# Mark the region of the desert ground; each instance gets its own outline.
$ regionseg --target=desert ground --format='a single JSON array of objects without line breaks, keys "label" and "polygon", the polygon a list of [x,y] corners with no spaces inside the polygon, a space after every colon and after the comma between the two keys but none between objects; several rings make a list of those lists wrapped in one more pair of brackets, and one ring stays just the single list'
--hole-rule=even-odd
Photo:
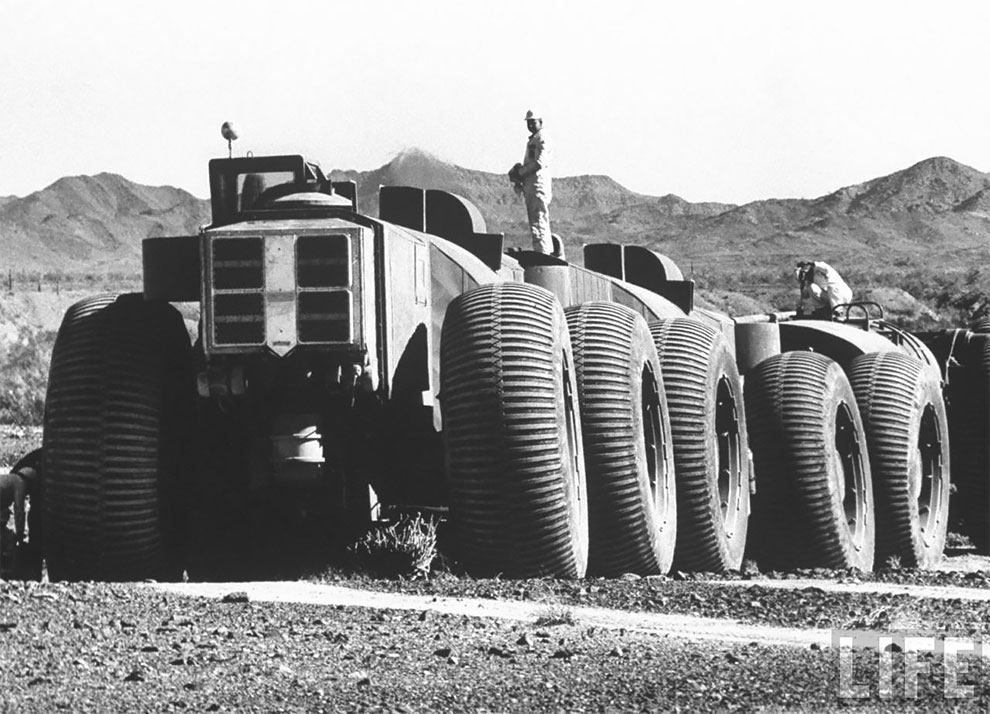
[{"label": "desert ground", "polygon": [[[982,642],[990,630],[990,560],[960,547],[951,551],[937,572],[885,569],[872,574],[816,570],[795,573],[671,574],[666,576],[568,580],[471,579],[437,568],[426,578],[378,578],[343,568],[293,581],[233,583],[101,583],[0,582],[0,711],[256,711],[260,712],[581,711],[595,712],[695,710],[985,710],[990,704],[990,670]],[[39,427],[0,427],[0,463],[5,465],[42,443]],[[945,642],[959,642],[960,655],[946,654]]]}]

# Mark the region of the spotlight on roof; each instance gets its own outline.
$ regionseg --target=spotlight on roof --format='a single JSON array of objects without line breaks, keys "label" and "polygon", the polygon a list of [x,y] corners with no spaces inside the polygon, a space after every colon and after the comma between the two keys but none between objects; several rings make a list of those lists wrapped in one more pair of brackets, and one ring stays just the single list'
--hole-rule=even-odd
[{"label": "spotlight on roof", "polygon": [[238,138],[237,132],[232,122],[228,121],[224,121],[221,127],[221,136],[228,141],[228,150],[229,158],[232,158],[232,142]]}]

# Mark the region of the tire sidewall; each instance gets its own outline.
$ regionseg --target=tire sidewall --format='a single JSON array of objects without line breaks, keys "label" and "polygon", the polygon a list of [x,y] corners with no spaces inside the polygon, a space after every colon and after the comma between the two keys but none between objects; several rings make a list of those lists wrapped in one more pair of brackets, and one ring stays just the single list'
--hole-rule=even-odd
[{"label": "tire sidewall", "polygon": [[862,489],[857,497],[857,513],[862,512],[862,528],[858,538],[851,534],[848,528],[839,527],[838,536],[842,547],[853,566],[865,571],[872,571],[873,565],[876,524],[873,492],[870,474],[868,447],[863,423],[854,393],[845,373],[837,363],[831,362],[826,373],[826,387],[823,396],[823,431],[826,465],[833,521],[841,525],[847,522],[843,501],[845,486],[839,480],[843,478],[844,470],[840,456],[835,447],[840,412],[843,408],[852,421],[856,432],[860,473],[864,481]]},{"label": "tire sidewall", "polygon": [[[718,333],[711,347],[710,360],[711,368],[708,373],[707,392],[716,396],[706,401],[704,425],[708,447],[708,457],[715,465],[719,463],[718,431],[716,427],[719,406],[717,396],[721,384],[727,385],[733,398],[739,445],[738,463],[733,470],[730,486],[730,509],[726,517],[722,515],[720,504],[713,499],[710,503],[711,515],[719,530],[719,541],[724,552],[724,560],[739,567],[743,559],[747,535],[750,509],[750,462],[748,456],[748,439],[741,382],[735,361],[723,336]],[[719,493],[719,468],[708,469],[710,486],[715,494]]]},{"label": "tire sidewall", "polygon": [[923,415],[930,406],[934,412],[940,438],[941,465],[938,482],[932,484],[933,491],[938,488],[939,494],[936,516],[937,520],[936,533],[926,542],[922,536],[918,500],[922,486],[921,481],[923,477],[920,461],[914,460],[910,472],[909,493],[911,494],[910,505],[915,538],[920,550],[922,565],[933,565],[941,560],[947,538],[947,531],[949,514],[951,463],[947,412],[942,393],[940,374],[930,369],[924,369],[919,380],[918,401],[911,418],[909,434],[917,440],[921,433]]},{"label": "tire sidewall", "polygon": [[577,571],[583,576],[587,569],[589,552],[589,528],[588,497],[585,467],[585,458],[580,428],[581,422],[576,368],[571,341],[563,308],[554,299],[553,310],[553,378],[558,395],[556,414],[560,444],[561,474]]},{"label": "tire sidewall", "polygon": [[[750,466],[748,436],[742,385],[734,358],[722,333],[705,323],[691,317],[676,317],[650,322],[650,329],[658,352],[670,418],[675,464],[678,530],[674,567],[687,570],[736,570],[742,565],[748,531]],[[719,391],[722,384],[726,386],[734,429],[732,444],[736,459],[734,464],[722,464],[719,440]],[[730,487],[732,509],[723,517],[722,496],[719,489],[720,466],[731,466]]]},{"label": "tire sidewall", "polygon": [[[588,302],[566,309],[578,368],[589,494],[591,551],[590,566],[595,574],[608,576],[631,572],[642,575],[666,573],[672,563],[676,538],[676,497],[670,424],[657,351],[644,317],[623,306],[605,302]],[[646,435],[647,425],[656,436],[655,472],[651,475]],[[653,380],[649,396],[643,394],[648,380]],[[648,416],[646,399],[652,398],[648,406],[652,416]],[[656,491],[651,485],[653,476],[657,482]]]},{"label": "tire sidewall", "polygon": [[[672,562],[676,534],[677,512],[673,446],[668,408],[662,380],[662,374],[655,345],[645,320],[637,316],[634,329],[629,364],[629,377],[633,409],[633,424],[637,473],[646,475],[638,483],[646,526],[650,535],[652,550],[656,553],[669,553]],[[650,484],[645,430],[647,417],[643,408],[644,374],[647,370],[653,375],[658,399],[658,427],[662,441],[657,454],[656,475],[657,481],[656,494]],[[661,571],[669,570],[670,562],[665,558],[660,564]]]}]

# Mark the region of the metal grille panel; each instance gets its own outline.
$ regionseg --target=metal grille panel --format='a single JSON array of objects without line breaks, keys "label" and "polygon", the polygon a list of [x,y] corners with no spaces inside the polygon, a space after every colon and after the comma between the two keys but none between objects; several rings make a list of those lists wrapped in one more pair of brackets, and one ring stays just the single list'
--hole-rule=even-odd
[{"label": "metal grille panel", "polygon": [[264,286],[263,243],[261,238],[236,238],[234,239],[215,239],[212,244],[213,250],[213,284],[215,290],[260,290]]},{"label": "metal grille panel", "polygon": [[231,345],[256,345],[265,343],[265,308],[262,293],[235,293],[233,294],[217,294],[214,299],[214,334],[216,344]]},{"label": "metal grille panel", "polygon": [[336,290],[329,292],[303,292],[299,293],[298,314],[298,334],[300,343],[329,342],[348,342],[352,339],[351,320],[351,290]]},{"label": "metal grille panel", "polygon": [[268,347],[280,355],[290,352],[296,344],[328,344],[351,343],[355,338],[355,291],[359,290],[353,270],[356,247],[353,235],[345,233],[291,235],[279,232],[268,236],[214,237],[209,243],[210,308],[212,321],[212,346],[223,349]]},{"label": "metal grille panel", "polygon": [[214,343],[218,345],[257,345],[265,343],[265,306],[263,292],[265,286],[264,243],[261,237],[217,238],[211,242],[211,260],[213,299],[213,331]]},{"label": "metal grille panel", "polygon": [[297,241],[296,253],[298,284],[301,289],[347,287],[351,284],[350,266],[351,266],[349,237],[341,234],[322,235],[308,235],[300,236]]}]

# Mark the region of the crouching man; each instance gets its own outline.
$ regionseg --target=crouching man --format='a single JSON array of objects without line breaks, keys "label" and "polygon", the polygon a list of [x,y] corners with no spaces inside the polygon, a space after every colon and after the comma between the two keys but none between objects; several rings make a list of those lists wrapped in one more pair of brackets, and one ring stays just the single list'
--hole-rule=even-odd
[{"label": "crouching man", "polygon": [[829,320],[833,319],[833,310],[840,305],[846,305],[852,301],[852,291],[836,270],[824,261],[804,261],[798,263],[796,273],[800,289],[800,296],[797,308],[797,316],[804,318]]},{"label": "crouching man", "polygon": [[[16,463],[9,473],[0,473],[0,579],[41,579],[41,519],[43,510],[40,497],[41,483],[41,449],[36,449]],[[13,528],[9,525],[13,514]]]}]

